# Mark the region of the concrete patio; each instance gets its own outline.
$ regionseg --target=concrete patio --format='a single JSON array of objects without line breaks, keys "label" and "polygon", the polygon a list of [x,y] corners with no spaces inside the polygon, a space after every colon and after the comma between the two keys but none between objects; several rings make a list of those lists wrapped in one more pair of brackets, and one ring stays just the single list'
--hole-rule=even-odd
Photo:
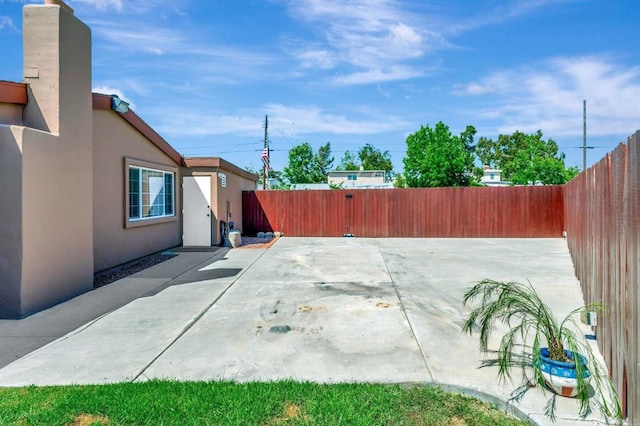
[{"label": "concrete patio", "polygon": [[[15,321],[1,320],[0,386],[104,383],[153,379],[262,381],[288,378],[327,383],[342,382],[433,383],[496,403],[518,416],[539,424],[551,424],[542,413],[549,394],[533,388],[520,403],[507,402],[515,386],[498,384],[495,368],[479,368],[483,357],[478,351],[477,336],[468,336],[459,331],[469,309],[461,305],[462,294],[475,282],[485,278],[522,281],[530,280],[553,309],[562,315],[583,304],[582,295],[564,239],[424,239],[282,238],[269,249],[225,249],[213,253],[181,252],[173,259],[25,319]],[[558,424],[581,424],[577,401],[559,398]]]}]

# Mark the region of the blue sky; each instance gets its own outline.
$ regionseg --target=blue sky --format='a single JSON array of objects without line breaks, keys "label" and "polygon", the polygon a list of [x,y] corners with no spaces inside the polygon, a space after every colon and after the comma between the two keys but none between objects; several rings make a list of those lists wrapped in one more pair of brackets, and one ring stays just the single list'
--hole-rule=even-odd
[{"label": "blue sky", "polygon": [[[117,94],[129,101],[136,112],[184,156],[220,156],[242,167],[260,168],[264,117],[268,114],[272,166],[280,171],[287,163],[288,149],[305,141],[315,148],[330,141],[336,165],[346,150],[355,152],[367,142],[391,153],[395,171],[402,171],[406,136],[425,125],[443,121],[457,134],[469,124],[475,126],[479,136],[495,137],[501,133],[543,131],[545,138],[554,138],[567,156],[567,165],[582,165],[582,100],[587,99],[587,122],[589,166],[640,127],[640,54],[639,43],[640,2],[636,0],[464,0],[455,1],[327,0],[67,0],[77,16],[91,27],[93,36],[93,91]],[[0,0],[0,80],[20,81],[22,77],[21,10],[26,0]]]}]

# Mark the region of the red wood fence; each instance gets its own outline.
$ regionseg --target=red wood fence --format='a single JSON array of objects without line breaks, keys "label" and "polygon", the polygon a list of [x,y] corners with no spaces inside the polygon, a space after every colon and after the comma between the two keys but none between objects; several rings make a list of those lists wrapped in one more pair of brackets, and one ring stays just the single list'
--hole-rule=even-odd
[{"label": "red wood fence", "polygon": [[576,269],[576,274],[581,283],[586,302],[602,302],[608,307],[609,315],[599,318],[597,329],[598,343],[608,365],[613,379],[628,415],[629,424],[640,424],[640,252],[640,130],[628,138],[628,143],[619,145],[614,151],[565,186],[565,213],[569,247]]},{"label": "red wood fence", "polygon": [[563,186],[538,186],[534,187],[453,188],[408,189],[324,190],[279,191],[252,191],[243,193],[243,233],[253,235],[260,231],[279,231],[288,236],[339,236],[350,234],[363,237],[562,237],[564,221]]}]

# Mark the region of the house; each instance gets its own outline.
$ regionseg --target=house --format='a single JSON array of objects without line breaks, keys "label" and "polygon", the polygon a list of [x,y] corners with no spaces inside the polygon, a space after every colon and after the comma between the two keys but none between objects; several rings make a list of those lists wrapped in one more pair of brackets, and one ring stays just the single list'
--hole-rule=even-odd
[{"label": "house", "polygon": [[182,159],[185,166],[182,170],[183,180],[183,246],[208,246],[220,244],[224,242],[221,237],[221,227],[232,225],[236,229],[240,229],[242,225],[242,191],[255,190],[258,178],[253,174],[232,164],[218,157],[195,157]]},{"label": "house", "polygon": [[383,170],[360,170],[342,171],[335,170],[328,172],[328,184],[332,186],[338,186],[344,188],[393,188],[393,184],[389,182],[386,182],[386,172]]},{"label": "house", "polygon": [[46,0],[44,5],[28,5],[23,8],[24,82],[0,82],[0,260],[0,318],[21,318],[92,289],[94,273],[178,245],[210,246],[220,243],[220,222],[242,224],[241,191],[255,188],[256,177],[219,158],[184,158],[164,139],[115,96],[91,93],[91,32],[61,0]]},{"label": "house", "polygon": [[501,180],[501,176],[502,170],[488,167],[490,166],[483,166],[483,175],[480,180],[480,183],[486,186],[509,186],[509,182],[505,182]]},{"label": "house", "polygon": [[321,183],[305,183],[301,184],[292,184],[289,189],[292,190],[330,190],[331,188],[329,184]]}]

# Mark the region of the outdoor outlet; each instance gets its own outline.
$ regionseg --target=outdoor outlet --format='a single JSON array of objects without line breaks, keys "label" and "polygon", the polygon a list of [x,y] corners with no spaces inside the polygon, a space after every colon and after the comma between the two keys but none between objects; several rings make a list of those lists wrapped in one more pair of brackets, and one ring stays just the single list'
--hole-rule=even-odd
[{"label": "outdoor outlet", "polygon": [[584,312],[581,314],[581,318],[582,322],[588,325],[593,326],[597,326],[597,313],[595,312]]}]

